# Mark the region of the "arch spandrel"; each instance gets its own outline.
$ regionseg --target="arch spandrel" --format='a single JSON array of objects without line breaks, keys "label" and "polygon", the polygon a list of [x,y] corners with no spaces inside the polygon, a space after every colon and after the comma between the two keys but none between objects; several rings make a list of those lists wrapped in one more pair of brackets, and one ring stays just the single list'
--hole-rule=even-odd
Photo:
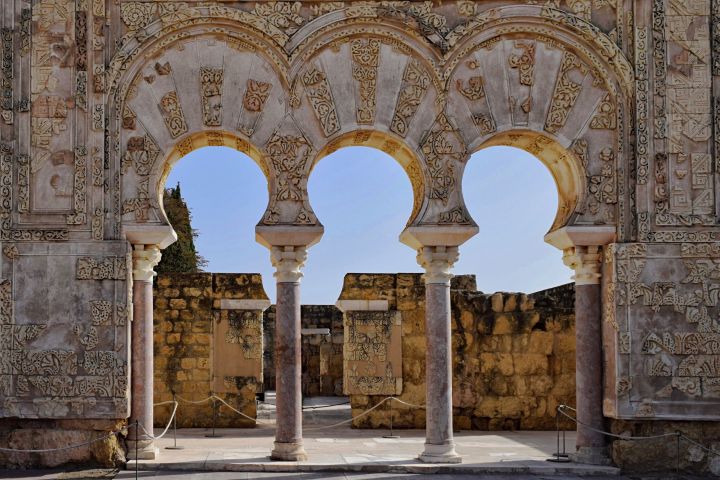
[{"label": "arch spandrel", "polygon": [[291,68],[291,96],[295,100],[293,116],[307,120],[300,123],[307,137],[321,148],[342,136],[360,129],[372,129],[401,139],[413,148],[419,149],[420,139],[437,114],[442,84],[434,66],[415,46],[416,41],[409,36],[402,41],[397,36],[376,28],[362,35],[353,27],[337,28],[316,40],[296,57]]},{"label": "arch spandrel", "polygon": [[550,231],[569,225],[621,225],[618,185],[623,182],[627,159],[623,157],[625,146],[626,89],[602,54],[590,50],[586,45],[587,39],[559,26],[557,35],[550,37],[546,35],[550,18],[544,19],[539,26],[536,19],[523,18],[519,14],[531,7],[507,8],[502,11],[518,15],[494,27],[490,25],[464,40],[448,63],[447,88],[448,109],[455,113],[460,130],[467,141],[471,152],[492,145],[517,146],[537,156],[551,171],[558,187],[559,209]]},{"label": "arch spandrel", "polygon": [[167,223],[160,204],[165,178],[172,164],[183,155],[203,146],[228,146],[250,154],[269,179],[269,169],[257,145],[264,145],[285,113],[287,99],[284,78],[266,56],[258,52],[259,47],[239,40],[226,32],[200,28],[177,39],[140,64],[134,65],[126,71],[127,85],[119,88],[115,114],[110,126],[112,134],[118,138],[121,201],[119,207],[122,223]]}]

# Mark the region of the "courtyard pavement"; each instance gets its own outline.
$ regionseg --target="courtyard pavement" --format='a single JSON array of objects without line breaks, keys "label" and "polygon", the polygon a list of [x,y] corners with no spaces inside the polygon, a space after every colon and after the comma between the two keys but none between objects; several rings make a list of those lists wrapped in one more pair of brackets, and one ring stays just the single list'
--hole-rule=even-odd
[{"label": "courtyard pavement", "polygon": [[[546,461],[557,449],[557,432],[484,432],[474,431],[458,432],[455,437],[457,451],[463,458],[463,463],[455,465],[430,465],[417,460],[418,455],[424,450],[425,430],[394,430],[395,438],[385,438],[391,433],[387,430],[352,429],[348,424],[332,426],[352,418],[347,398],[337,397],[306,398],[304,402],[303,428],[304,444],[308,457],[307,462],[286,462],[270,461],[269,457],[274,441],[274,397],[270,393],[258,411],[259,427],[254,429],[222,429],[218,438],[208,438],[209,429],[180,429],[177,433],[177,444],[182,450],[166,449],[176,443],[172,430],[155,444],[160,448],[159,459],[138,461],[138,470],[155,471],[177,471],[181,470],[284,473],[295,472],[414,474],[495,474],[518,473],[548,474],[615,475],[619,473],[615,468],[551,462]],[[575,432],[567,432],[566,437],[566,451],[574,451]],[[135,461],[130,461],[127,469],[135,469]],[[156,429],[155,434],[160,435],[162,429]],[[225,414],[233,414],[228,409]]]},{"label": "courtyard pavement", "polygon": [[[304,443],[310,459],[306,462],[271,462],[268,457],[274,441],[274,399],[270,396],[267,403],[260,406],[257,416],[262,425],[254,429],[217,429],[218,438],[207,438],[212,429],[180,429],[177,433],[177,444],[182,450],[165,449],[175,443],[172,430],[156,443],[160,450],[159,459],[137,462],[137,479],[177,480],[304,479],[359,480],[444,480],[482,479],[489,480],[596,480],[610,478],[621,480],[694,480],[701,477],[669,475],[620,476],[618,469],[545,461],[557,450],[557,432],[456,432],[457,452],[463,456],[463,463],[458,465],[428,465],[415,460],[423,448],[425,430],[396,430],[392,432],[399,438],[385,438],[390,432],[386,430],[369,430],[351,429],[346,425],[324,428],[350,418],[349,406],[339,397],[305,399],[304,424]],[[52,471],[0,471],[0,479],[49,480],[107,479],[130,480],[136,478],[135,461],[130,461],[125,471],[91,470],[74,471],[78,467]],[[569,452],[574,450],[575,432],[566,432],[566,447]],[[155,435],[159,435],[163,429],[155,429]]]}]

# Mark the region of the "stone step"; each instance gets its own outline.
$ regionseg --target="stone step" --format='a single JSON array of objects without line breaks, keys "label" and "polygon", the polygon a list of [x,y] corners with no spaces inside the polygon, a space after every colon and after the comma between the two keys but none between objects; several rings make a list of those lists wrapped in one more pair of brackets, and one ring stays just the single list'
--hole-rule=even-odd
[{"label": "stone step", "polygon": [[[447,465],[414,463],[400,464],[388,462],[348,463],[278,462],[273,461],[261,462],[205,461],[166,462],[158,461],[149,462],[140,460],[137,465],[138,471],[186,471],[209,472],[272,472],[279,473],[330,472],[404,474],[468,474],[472,475],[501,474],[547,475],[554,476],[566,475],[587,476],[620,476],[620,468],[569,463],[563,464],[555,464],[538,461],[503,462],[480,464],[467,464]],[[127,461],[126,469],[131,471],[136,469],[136,461]]]}]

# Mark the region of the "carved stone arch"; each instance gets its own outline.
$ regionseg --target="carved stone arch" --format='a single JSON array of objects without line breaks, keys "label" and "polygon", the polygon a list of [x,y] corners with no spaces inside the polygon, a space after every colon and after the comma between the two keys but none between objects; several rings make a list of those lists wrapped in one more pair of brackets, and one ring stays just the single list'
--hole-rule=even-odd
[{"label": "carved stone arch", "polygon": [[472,51],[482,44],[500,35],[523,33],[553,38],[557,41],[573,48],[578,55],[586,59],[596,70],[609,72],[604,78],[613,80],[605,86],[610,89],[616,89],[615,94],[622,94],[623,100],[629,104],[635,95],[634,72],[632,65],[618,46],[596,26],[569,12],[549,6],[529,5],[513,5],[500,7],[483,12],[481,16],[453,32],[453,47],[444,57],[444,79],[449,80],[457,66]]},{"label": "carved stone arch", "polygon": [[448,58],[446,74],[448,111],[454,112],[459,129],[471,152],[490,145],[518,146],[538,156],[550,169],[559,186],[560,206],[551,230],[568,225],[617,225],[622,234],[626,221],[624,200],[618,193],[629,167],[630,131],[626,121],[632,96],[632,75],[627,62],[616,47],[608,45],[609,40],[595,27],[565,12],[534,6],[505,7],[460,42]]},{"label": "carved stone arch", "polygon": [[292,82],[291,93],[295,116],[315,120],[300,124],[306,136],[318,145],[330,143],[357,130],[370,129],[400,138],[414,150],[418,150],[422,136],[442,108],[442,83],[432,58],[437,55],[418,39],[404,32],[398,32],[386,25],[368,24],[365,18],[362,23],[336,24],[319,36],[314,36],[312,43],[306,42],[294,56],[290,71]]},{"label": "carved stone arch", "polygon": [[152,4],[144,5],[134,2],[118,6],[121,17],[129,30],[119,42],[119,46],[107,68],[106,78],[107,88],[111,98],[118,98],[118,90],[127,83],[122,79],[134,76],[132,72],[126,73],[133,65],[137,65],[137,59],[141,56],[156,54],[178,40],[191,35],[193,29],[203,28],[208,32],[234,37],[240,42],[252,45],[275,66],[281,79],[285,81],[288,66],[287,57],[282,48],[289,39],[288,35],[270,24],[260,16],[240,10],[219,5],[183,6],[179,9],[172,5]]},{"label": "carved stone arch", "polygon": [[407,175],[413,190],[413,207],[406,226],[416,224],[427,197],[426,182],[426,169],[422,161],[415,152],[403,139],[398,136],[375,130],[359,129],[354,131],[344,133],[326,144],[321,149],[315,157],[311,167],[311,172],[319,162],[327,156],[343,148],[354,146],[361,146],[374,148],[387,154],[399,163]]},{"label": "carved stone arch", "polygon": [[250,145],[263,145],[271,136],[275,127],[286,114],[287,88],[284,72],[286,65],[279,65],[268,56],[265,42],[251,43],[252,37],[243,28],[221,19],[191,21],[182,28],[171,29],[170,25],[153,39],[137,45],[121,68],[113,70],[117,76],[109,100],[107,134],[110,144],[106,163],[111,172],[111,184],[107,196],[113,212],[118,236],[120,226],[130,223],[167,223],[159,201],[168,167],[179,152],[187,152],[205,145],[225,145],[244,151],[253,157],[269,179],[270,174],[259,149]]}]

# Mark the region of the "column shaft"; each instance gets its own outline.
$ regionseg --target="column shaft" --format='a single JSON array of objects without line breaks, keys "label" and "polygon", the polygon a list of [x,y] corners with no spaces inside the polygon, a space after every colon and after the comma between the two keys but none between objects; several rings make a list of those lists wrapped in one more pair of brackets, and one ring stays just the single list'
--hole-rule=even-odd
[{"label": "column shaft", "polygon": [[[155,245],[133,245],[133,318],[131,328],[131,409],[130,426],[138,421],[147,432],[153,434],[153,366],[154,362],[153,339],[153,278],[155,274],[153,269],[161,259],[160,249]],[[154,447],[153,440],[140,428],[131,427],[128,439],[128,459],[156,459],[159,450]]]},{"label": "column shaft", "polygon": [[[133,285],[133,317],[131,335],[132,333],[132,352],[131,375],[132,379],[131,392],[131,415],[130,419],[131,425],[137,420],[148,432],[152,432],[153,423],[153,298],[152,281],[136,280]],[[137,435],[140,440],[149,440],[141,428]],[[130,439],[135,441],[135,431],[131,429]]]},{"label": "column shaft", "polygon": [[426,284],[426,448],[426,455],[429,450],[439,451],[443,454],[454,451],[452,405],[452,367],[450,311],[450,286],[443,284]]},{"label": "column shaft", "polygon": [[291,283],[277,282],[276,324],[275,337],[276,400],[277,422],[276,431],[275,448],[272,455],[274,459],[283,460],[301,460],[297,456],[305,455],[302,451],[302,404],[301,381],[301,320],[300,283]]},{"label": "column shaft", "polygon": [[276,269],[274,276],[277,280],[276,325],[275,339],[276,397],[276,408],[277,416],[275,441],[271,459],[286,461],[303,461],[308,459],[302,441],[302,401],[301,378],[301,316],[300,289],[301,269],[307,257],[306,249],[302,247],[273,247],[271,251],[271,259]]},{"label": "column shaft", "polygon": [[[579,284],[575,285],[576,370],[576,393],[577,415],[578,421],[599,430],[603,430],[602,349],[600,284]],[[584,428],[578,427],[576,444],[579,452],[589,449],[603,449],[605,445],[605,439],[603,435]]]},{"label": "column shaft", "polygon": [[451,316],[450,301],[450,281],[452,277],[450,271],[458,256],[458,247],[425,247],[418,253],[418,261],[425,269],[426,307],[426,438],[425,449],[418,459],[430,463],[461,463],[461,458],[455,451],[453,434],[452,385]]}]

